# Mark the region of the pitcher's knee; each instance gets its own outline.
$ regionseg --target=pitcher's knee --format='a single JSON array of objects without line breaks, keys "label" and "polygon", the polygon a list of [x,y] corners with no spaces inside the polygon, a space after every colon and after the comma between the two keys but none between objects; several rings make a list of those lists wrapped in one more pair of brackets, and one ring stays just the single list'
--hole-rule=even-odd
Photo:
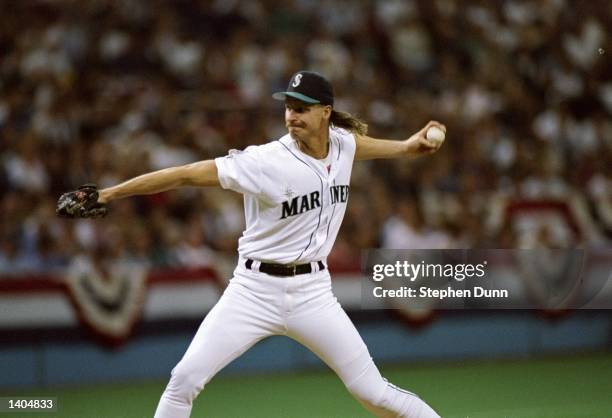
[{"label": "pitcher's knee", "polygon": [[384,400],[385,381],[381,380],[368,378],[368,372],[346,386],[351,395],[354,397],[367,409],[371,411],[376,410],[383,406]]},{"label": "pitcher's knee", "polygon": [[347,387],[352,396],[356,399],[362,404],[369,410],[372,408],[376,408],[382,406],[383,398],[372,392],[365,391],[358,388],[351,387]]},{"label": "pitcher's knee", "polygon": [[166,388],[164,395],[182,404],[187,404],[191,405],[193,401],[202,390],[209,379],[207,377],[193,371],[182,368],[179,365],[173,369],[170,380]]}]

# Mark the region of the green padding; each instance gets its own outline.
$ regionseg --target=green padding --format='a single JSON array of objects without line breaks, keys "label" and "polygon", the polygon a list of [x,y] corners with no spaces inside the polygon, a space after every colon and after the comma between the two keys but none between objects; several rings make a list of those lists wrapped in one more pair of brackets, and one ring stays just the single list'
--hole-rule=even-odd
[{"label": "green padding", "polygon": [[[457,362],[440,365],[380,366],[382,374],[392,382],[418,394],[434,406],[444,418],[587,418],[609,418],[612,404],[612,353],[598,355],[515,361]],[[298,374],[216,377],[210,382],[194,403],[192,418],[214,417],[225,418],[364,418],[371,417],[350,395],[336,376],[330,372],[310,372]],[[43,415],[47,417],[76,418],[99,417],[128,418],[152,416],[167,381],[71,388],[52,388],[20,392],[12,389],[9,395],[58,396],[60,413]],[[14,414],[16,418],[35,415]]]}]

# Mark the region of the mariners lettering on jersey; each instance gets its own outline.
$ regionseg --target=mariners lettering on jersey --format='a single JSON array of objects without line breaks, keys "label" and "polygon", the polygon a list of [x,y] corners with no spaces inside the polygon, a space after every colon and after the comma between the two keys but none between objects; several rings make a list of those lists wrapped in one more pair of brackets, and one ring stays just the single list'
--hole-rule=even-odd
[{"label": "mariners lettering on jersey", "polygon": [[344,203],[348,200],[349,190],[349,185],[339,185],[337,186],[333,186],[330,188],[330,192],[331,204],[336,204],[337,202]]},{"label": "mariners lettering on jersey", "polygon": [[[282,202],[282,214],[281,219],[301,214],[308,211],[321,207],[320,194],[317,190],[306,195],[297,196],[290,200]],[[349,185],[339,185],[330,187],[329,191],[330,199],[330,204],[344,203],[348,200],[349,192]]]},{"label": "mariners lettering on jersey", "polygon": [[284,201],[282,204],[282,214],[281,219],[284,219],[288,217],[297,215],[313,209],[321,207],[320,198],[320,193],[317,191],[311,193],[308,195],[296,196],[290,201]]}]

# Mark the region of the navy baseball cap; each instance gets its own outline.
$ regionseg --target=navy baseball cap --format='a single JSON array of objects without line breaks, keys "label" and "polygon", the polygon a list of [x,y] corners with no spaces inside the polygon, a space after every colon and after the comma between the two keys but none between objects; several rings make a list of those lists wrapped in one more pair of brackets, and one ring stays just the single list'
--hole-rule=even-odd
[{"label": "navy baseball cap", "polygon": [[318,73],[310,71],[299,71],[292,76],[286,92],[275,92],[272,97],[277,100],[284,100],[288,96],[310,104],[316,104],[329,105],[333,106],[334,100],[334,95],[331,83],[324,77]]}]

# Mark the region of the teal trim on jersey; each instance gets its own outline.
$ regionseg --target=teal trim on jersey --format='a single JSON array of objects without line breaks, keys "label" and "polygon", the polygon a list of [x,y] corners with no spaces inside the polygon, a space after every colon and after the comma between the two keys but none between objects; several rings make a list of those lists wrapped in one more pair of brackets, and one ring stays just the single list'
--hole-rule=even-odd
[{"label": "teal trim on jersey", "polygon": [[285,100],[285,97],[288,96],[292,97],[310,104],[316,104],[320,103],[320,101],[307,96],[297,92],[277,92],[272,95],[273,98],[277,100]]}]

